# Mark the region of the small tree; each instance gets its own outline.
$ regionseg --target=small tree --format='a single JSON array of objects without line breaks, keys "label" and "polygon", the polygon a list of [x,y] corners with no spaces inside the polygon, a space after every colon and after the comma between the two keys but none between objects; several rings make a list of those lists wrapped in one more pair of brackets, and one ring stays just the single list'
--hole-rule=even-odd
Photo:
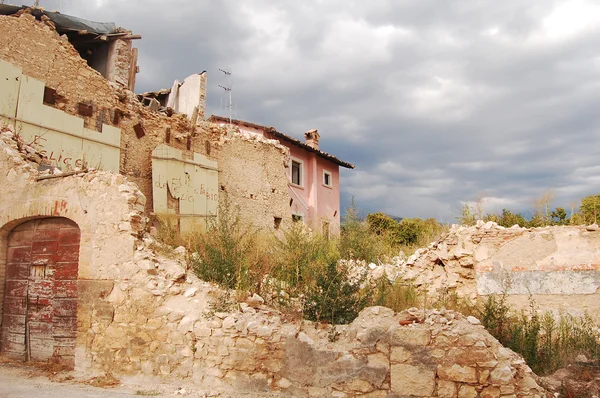
[{"label": "small tree", "polygon": [[582,222],[588,224],[597,223],[600,218],[600,195],[591,195],[586,197],[581,200],[581,204],[579,212],[582,218]]}]

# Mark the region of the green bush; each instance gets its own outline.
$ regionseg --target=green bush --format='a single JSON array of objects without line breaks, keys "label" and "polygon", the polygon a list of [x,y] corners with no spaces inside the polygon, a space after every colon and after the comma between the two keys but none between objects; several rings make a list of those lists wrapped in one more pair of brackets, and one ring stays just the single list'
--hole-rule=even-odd
[{"label": "green bush", "polygon": [[358,313],[368,305],[370,301],[368,294],[360,288],[362,278],[355,280],[350,280],[348,270],[336,261],[331,261],[323,267],[314,268],[314,283],[308,286],[305,297],[304,312],[306,319],[317,322],[324,322],[334,324],[346,324],[351,322],[357,317]]},{"label": "green bush", "polygon": [[234,207],[226,197],[219,205],[218,210],[219,217],[209,219],[206,233],[198,234],[198,238],[193,244],[192,251],[196,253],[191,259],[192,268],[198,277],[207,281],[215,282],[226,288],[235,288],[239,290],[247,290],[251,288],[252,282],[250,276],[252,267],[250,254],[255,246],[257,234],[251,227],[243,225],[240,218],[239,209]]}]

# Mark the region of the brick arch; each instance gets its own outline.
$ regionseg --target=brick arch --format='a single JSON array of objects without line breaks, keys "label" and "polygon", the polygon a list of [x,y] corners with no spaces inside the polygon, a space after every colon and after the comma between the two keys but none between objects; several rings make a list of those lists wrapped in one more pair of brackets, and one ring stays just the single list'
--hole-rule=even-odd
[{"label": "brick arch", "polygon": [[6,355],[27,360],[43,361],[50,359],[58,360],[70,366],[74,366],[74,357],[77,328],[77,318],[78,296],[77,287],[80,240],[80,228],[75,222],[63,217],[36,217],[22,222],[13,227],[13,223],[8,227],[2,229],[3,234],[8,236],[3,245],[6,253],[4,257],[4,291],[2,296],[3,309],[0,340],[0,352]]}]

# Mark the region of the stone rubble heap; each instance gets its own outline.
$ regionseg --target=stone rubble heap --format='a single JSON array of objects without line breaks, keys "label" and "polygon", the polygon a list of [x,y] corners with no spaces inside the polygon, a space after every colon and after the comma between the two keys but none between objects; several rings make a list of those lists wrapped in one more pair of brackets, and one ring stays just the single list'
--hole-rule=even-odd
[{"label": "stone rubble heap", "polygon": [[109,371],[117,375],[140,375],[151,380],[168,376],[195,382],[205,390],[276,393],[286,396],[331,397],[387,397],[391,396],[452,397],[544,397],[544,391],[520,356],[503,347],[472,317],[467,318],[453,311],[425,311],[414,309],[398,313],[383,307],[366,308],[351,325],[325,326],[289,317],[265,305],[258,299],[235,305],[233,309],[220,311],[210,304],[218,301],[224,292],[211,284],[199,280],[187,270],[185,249],[181,247],[169,256],[158,255],[152,249],[157,244],[149,234],[138,242],[133,261],[119,265],[120,276],[102,301],[95,303],[81,329],[86,331],[90,355],[87,359],[87,372]]},{"label": "stone rubble heap", "polygon": [[367,270],[367,280],[372,282],[384,276],[392,283],[399,278],[407,284],[411,283],[433,299],[450,291],[456,292],[459,297],[473,300],[477,298],[474,266],[477,262],[488,258],[492,251],[506,241],[523,233],[528,230],[517,225],[510,228],[505,228],[494,222],[488,222],[478,221],[476,225],[468,227],[459,225],[452,225],[451,229],[438,240],[432,243],[428,247],[418,249],[414,254],[407,258],[402,254],[391,259],[390,263],[370,264],[360,261],[345,261],[354,274],[359,274]]}]

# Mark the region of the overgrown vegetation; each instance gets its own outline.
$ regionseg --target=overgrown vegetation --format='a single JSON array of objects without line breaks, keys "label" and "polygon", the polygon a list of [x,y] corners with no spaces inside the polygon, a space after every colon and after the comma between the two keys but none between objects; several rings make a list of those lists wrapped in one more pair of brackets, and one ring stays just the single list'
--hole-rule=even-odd
[{"label": "overgrown vegetation", "polygon": [[185,245],[192,254],[190,258],[192,269],[203,280],[214,282],[225,288],[235,290],[239,299],[257,293],[271,304],[295,309],[301,312],[305,318],[321,322],[334,323],[350,323],[364,307],[371,305],[385,305],[397,311],[415,306],[423,306],[424,300],[411,284],[391,283],[385,277],[374,283],[365,281],[365,274],[356,274],[359,267],[350,268],[341,258],[370,262],[384,262],[404,251],[410,253],[420,245],[426,244],[442,231],[443,227],[433,220],[414,219],[397,221],[382,213],[376,213],[361,219],[353,202],[344,219],[339,236],[326,237],[318,233],[311,232],[303,223],[296,223],[276,237],[263,234],[241,220],[239,210],[226,197],[219,206],[219,218],[209,218],[205,233],[183,237],[174,232],[176,219],[162,218],[158,222],[159,238],[172,246]]},{"label": "overgrown vegetation", "polygon": [[[159,225],[159,236],[169,244],[187,246],[191,253],[190,258],[193,269],[200,278],[217,283],[227,290],[210,305],[211,312],[228,311],[236,302],[257,293],[269,303],[291,313],[295,310],[308,320],[334,324],[350,323],[366,306],[381,305],[399,311],[413,307],[426,308],[444,308],[478,316],[486,328],[503,344],[521,354],[535,371],[541,374],[547,374],[572,362],[577,355],[582,354],[591,359],[600,359],[599,335],[598,328],[589,317],[577,318],[564,314],[557,316],[550,313],[539,314],[533,300],[528,311],[516,311],[508,305],[506,294],[499,297],[491,296],[478,306],[458,297],[454,291],[442,292],[434,302],[410,281],[398,280],[391,282],[384,276],[375,281],[366,279],[366,272],[357,272],[361,267],[350,267],[351,262],[339,260],[343,258],[370,262],[383,261],[403,251],[410,253],[415,247],[424,246],[444,231],[444,227],[433,220],[409,219],[398,221],[382,213],[369,214],[364,220],[360,218],[353,203],[343,222],[340,236],[328,237],[312,232],[302,223],[297,223],[277,237],[262,234],[241,220],[238,209],[225,199],[219,207],[219,218],[209,219],[206,232],[182,238],[173,232],[174,220],[162,219]],[[502,217],[508,221],[514,216],[506,212]],[[334,331],[331,338],[336,339]]]},{"label": "overgrown vegetation", "polygon": [[540,315],[536,307],[535,301],[531,297],[529,310],[517,311],[507,304],[507,295],[503,294],[499,297],[490,296],[483,304],[480,313],[482,323],[494,337],[498,339],[503,345],[522,355],[530,367],[538,374],[542,375],[549,374],[572,363],[578,355],[583,355],[590,360],[600,360],[600,332],[597,326],[587,314],[578,318],[568,314],[561,314],[557,316],[550,312]]}]

